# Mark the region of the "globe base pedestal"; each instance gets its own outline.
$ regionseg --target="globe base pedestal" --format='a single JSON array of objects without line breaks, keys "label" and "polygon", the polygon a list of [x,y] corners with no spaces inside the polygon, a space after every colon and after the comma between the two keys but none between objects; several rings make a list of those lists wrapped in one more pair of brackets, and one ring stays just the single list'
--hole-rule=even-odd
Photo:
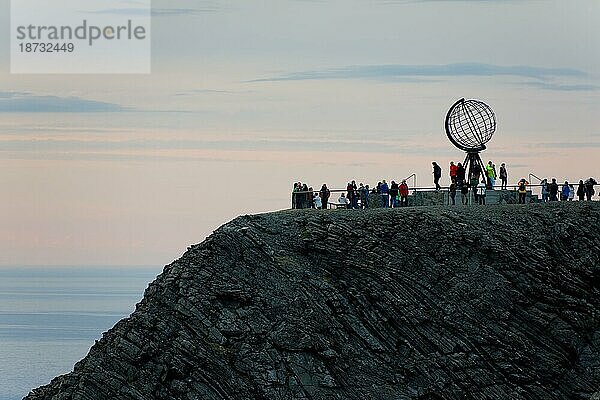
[{"label": "globe base pedestal", "polygon": [[479,152],[468,152],[463,165],[466,171],[468,171],[468,183],[471,184],[477,169],[475,166],[479,166],[480,172],[478,178],[478,184],[481,180],[482,175],[485,176],[486,169],[484,164],[480,156]]}]

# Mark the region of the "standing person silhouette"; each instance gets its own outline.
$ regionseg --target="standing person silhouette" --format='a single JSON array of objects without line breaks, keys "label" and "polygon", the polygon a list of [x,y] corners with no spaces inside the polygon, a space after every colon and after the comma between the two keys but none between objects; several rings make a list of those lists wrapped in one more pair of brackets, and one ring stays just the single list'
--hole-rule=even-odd
[{"label": "standing person silhouette", "polygon": [[526,202],[527,186],[529,183],[525,180],[527,179],[522,178],[518,183],[518,200],[519,204],[525,204]]},{"label": "standing person silhouette", "polygon": [[436,191],[439,191],[441,188],[439,181],[441,178],[442,174],[442,170],[440,166],[435,162],[432,162],[433,168],[434,183],[435,185]]},{"label": "standing person silhouette", "polygon": [[449,166],[451,182],[456,182],[457,174],[457,170],[458,166],[453,163],[455,162],[451,161]]},{"label": "standing person silhouette", "polygon": [[586,197],[588,201],[592,201],[592,198],[595,192],[594,189],[594,185],[598,184],[597,183],[596,180],[592,177],[591,177],[586,180],[584,184],[586,189]]},{"label": "standing person silhouette", "polygon": [[385,208],[389,207],[389,188],[387,183],[385,179],[384,179],[380,187],[380,188],[382,207]]},{"label": "standing person silhouette", "polygon": [[303,196],[302,195],[303,201],[303,207],[301,208],[311,208],[312,204],[312,193],[310,193],[309,188],[307,184],[303,184],[302,188]]},{"label": "standing person silhouette", "polygon": [[496,172],[495,167],[492,161],[489,161],[485,171],[486,174],[487,188],[493,190],[493,189],[495,185],[496,176]]},{"label": "standing person silhouette", "polygon": [[499,176],[501,180],[501,188],[502,190],[506,190],[507,188],[507,184],[508,178],[507,171],[505,163],[502,163],[500,169]]},{"label": "standing person silhouette", "polygon": [[322,209],[322,200],[320,196],[319,192],[314,192],[313,203],[315,209]]},{"label": "standing person silhouette", "polygon": [[301,189],[300,188],[298,183],[294,183],[292,194],[292,209],[294,209],[298,208],[297,205],[298,202],[297,199],[298,196],[296,192],[297,192]]},{"label": "standing person silhouette", "polygon": [[573,201],[573,200],[575,196],[575,189],[573,185],[571,184],[569,184],[569,192],[568,201]]},{"label": "standing person silhouette", "polygon": [[408,200],[409,188],[405,180],[404,179],[399,187],[400,201],[400,207],[404,207],[408,206]]},{"label": "standing person silhouette", "polygon": [[466,171],[462,163],[458,163],[457,165],[456,174],[456,183],[458,188],[462,188],[462,187],[465,183]]},{"label": "standing person silhouette", "polygon": [[322,202],[322,209],[327,209],[328,203],[330,196],[330,191],[327,186],[326,184],[323,184],[320,191],[320,195]]},{"label": "standing person silhouette", "polygon": [[344,196],[346,195],[342,192],[340,196],[337,201],[337,206],[335,207],[340,207],[348,208],[348,204],[349,204],[347,197]]},{"label": "standing person silhouette", "polygon": [[551,202],[558,201],[558,197],[559,187],[556,181],[556,178],[552,178],[552,182],[548,185],[548,189],[550,200]]},{"label": "standing person silhouette", "polygon": [[471,166],[470,172],[469,174],[470,184],[474,191],[475,191],[475,189],[478,185],[480,181],[481,176],[484,172],[481,167],[478,163],[475,163],[475,164]]},{"label": "standing person silhouette", "polygon": [[578,200],[580,201],[584,201],[585,199],[585,186],[583,180],[580,180],[579,183],[577,191]]},{"label": "standing person silhouette", "polygon": [[360,182],[359,188],[358,190],[361,204],[361,208],[364,209],[368,208],[369,202],[369,187],[367,184],[366,186],[361,183]]},{"label": "standing person silhouette", "polygon": [[546,178],[545,178],[540,182],[541,188],[542,202],[546,204],[549,200],[548,182]]},{"label": "standing person silhouette", "polygon": [[570,193],[570,186],[568,182],[569,181],[565,181],[561,189],[561,201],[568,201]]},{"label": "standing person silhouette", "polygon": [[487,183],[485,179],[481,179],[483,180],[477,185],[478,203],[478,204],[483,205],[485,205],[486,193],[487,187]]},{"label": "standing person silhouette", "polygon": [[449,195],[451,200],[451,204],[454,205],[456,204],[455,201],[456,194],[457,190],[457,186],[455,182],[452,182],[449,188]]},{"label": "standing person silhouette", "polygon": [[462,202],[463,205],[468,205],[469,201],[468,197],[469,191],[469,187],[467,184],[463,184],[460,190]]},{"label": "standing person silhouette", "polygon": [[398,199],[399,187],[397,183],[393,180],[392,179],[391,184],[389,191],[390,197],[390,207],[395,208],[399,207],[398,206]]},{"label": "standing person silhouette", "polygon": [[346,197],[348,201],[348,207],[346,208],[353,208],[354,204],[354,198],[355,194],[354,185],[350,182],[348,182],[347,187],[347,193]]}]

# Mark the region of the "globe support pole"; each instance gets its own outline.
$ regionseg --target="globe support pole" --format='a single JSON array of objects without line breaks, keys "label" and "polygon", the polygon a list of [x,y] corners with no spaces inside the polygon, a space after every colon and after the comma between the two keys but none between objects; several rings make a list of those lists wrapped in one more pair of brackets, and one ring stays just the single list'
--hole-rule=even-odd
[{"label": "globe support pole", "polygon": [[483,173],[484,175],[486,170],[485,165],[482,160],[479,152],[467,152],[467,155],[463,164],[466,171],[468,171],[468,184],[470,185],[473,179],[476,174],[476,170],[475,166],[478,165],[480,170],[477,184],[480,182],[481,176]]}]

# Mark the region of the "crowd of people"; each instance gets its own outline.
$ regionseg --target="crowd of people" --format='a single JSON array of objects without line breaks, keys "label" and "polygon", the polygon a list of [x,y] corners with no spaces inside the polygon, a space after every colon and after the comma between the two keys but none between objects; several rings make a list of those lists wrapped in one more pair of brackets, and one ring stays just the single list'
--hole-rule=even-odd
[{"label": "crowd of people", "polygon": [[541,188],[542,202],[555,201],[573,201],[576,195],[579,201],[585,201],[583,200],[591,201],[595,191],[594,186],[598,184],[594,178],[590,177],[586,181],[580,180],[576,188],[566,180],[561,187],[553,177],[550,183],[547,179],[543,179],[541,183]]},{"label": "crowd of people", "polygon": [[[371,201],[379,201],[378,206],[386,208],[404,207],[408,206],[409,187],[406,180],[402,180],[399,184],[392,180],[389,185],[385,179],[378,183],[377,186],[371,189],[369,185],[361,183],[357,185],[355,179],[347,184],[346,191],[340,194],[335,205],[352,209],[361,209],[368,208]],[[331,196],[331,192],[325,183],[318,192],[314,190],[306,184],[298,182],[294,184],[292,195],[292,209],[315,208],[319,208],[326,209]]]},{"label": "crowd of people", "polygon": [[[352,209],[367,209],[372,201],[380,201],[379,207],[389,208],[404,207],[408,206],[409,187],[406,180],[392,181],[388,184],[386,180],[379,181],[376,186],[372,188],[362,183],[357,184],[353,179],[341,193],[336,204],[330,201],[332,193],[325,183],[317,192],[305,183],[298,182],[294,184],[292,195],[292,209],[299,209],[310,208],[327,209],[329,204]],[[456,204],[456,197],[459,192],[461,196],[461,204],[468,205],[470,200],[469,192],[472,190],[475,203],[485,205],[487,191],[497,189],[496,182],[500,178],[500,190],[508,190],[508,173],[505,162],[501,164],[499,170],[491,160],[486,164],[472,163],[468,169],[460,162],[456,164],[451,160],[449,167],[449,175],[451,183],[448,188],[449,198],[452,205]],[[557,183],[556,178],[552,178],[550,182],[545,178],[540,183],[542,202],[563,201],[573,201],[576,196],[579,201],[591,200],[595,193],[594,186],[598,184],[592,177],[585,180],[580,180],[577,189],[566,180],[561,186]],[[514,187],[518,191],[518,203],[526,203],[528,188],[532,185],[523,177]],[[432,162],[433,170],[433,179],[436,191],[441,190],[442,169],[436,162]]]},{"label": "crowd of people", "polygon": [[[460,191],[462,198],[462,204],[468,204],[468,198],[469,188],[473,190],[475,202],[479,204],[485,204],[486,195],[488,190],[495,190],[497,178],[501,181],[500,190],[508,190],[508,172],[505,163],[502,163],[498,172],[495,165],[491,160],[483,167],[477,163],[471,165],[467,181],[467,172],[462,163],[455,164],[451,160],[449,168],[449,175],[452,183],[449,188],[449,192],[452,204],[455,204],[456,191]],[[590,177],[586,181],[580,180],[577,190],[566,180],[561,188],[554,177],[549,184],[548,179],[543,179],[540,183],[542,198],[542,202],[555,201],[572,201],[576,194],[579,201],[590,200],[595,193],[594,188],[597,183],[594,178]],[[516,185],[518,196],[518,203],[523,205],[526,201],[528,188],[530,184],[525,178],[521,178]],[[439,181],[442,175],[441,167],[436,162],[432,162],[433,168],[434,183],[436,190],[440,190]]]},{"label": "crowd of people", "polygon": [[[451,182],[455,184],[460,188],[466,183],[471,185],[471,187],[477,187],[480,183],[484,183],[485,187],[489,190],[493,190],[496,186],[496,182],[498,178],[501,180],[501,189],[507,189],[508,181],[508,174],[506,164],[502,163],[498,172],[494,163],[490,161],[484,167],[476,162],[471,164],[469,172],[461,162],[456,164],[451,160],[449,167],[449,175]],[[442,178],[442,169],[436,162],[432,162],[433,167],[434,183],[436,190],[440,190],[439,180]],[[469,176],[467,177],[467,171]]]}]

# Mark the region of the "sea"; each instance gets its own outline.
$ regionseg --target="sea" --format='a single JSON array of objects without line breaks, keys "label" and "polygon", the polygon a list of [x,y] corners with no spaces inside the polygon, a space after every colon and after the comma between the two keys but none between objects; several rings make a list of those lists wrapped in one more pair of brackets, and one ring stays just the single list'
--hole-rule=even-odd
[{"label": "sea", "polygon": [[87,354],[94,341],[98,339],[118,321],[130,315],[135,310],[135,304],[141,300],[145,289],[162,271],[163,266],[129,267],[70,266],[66,267],[0,267],[0,400],[20,400],[32,389],[48,383],[54,377],[72,371],[73,365]]}]

